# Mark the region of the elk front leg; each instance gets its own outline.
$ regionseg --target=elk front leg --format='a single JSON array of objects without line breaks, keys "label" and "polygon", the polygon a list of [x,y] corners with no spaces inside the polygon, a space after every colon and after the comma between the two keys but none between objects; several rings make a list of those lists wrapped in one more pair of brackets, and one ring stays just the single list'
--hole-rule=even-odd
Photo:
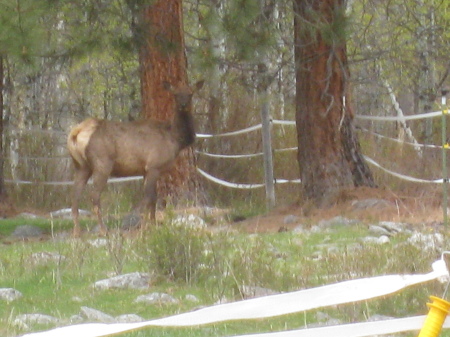
[{"label": "elk front leg", "polygon": [[[145,177],[144,190],[144,197],[143,204],[146,210],[149,210],[150,214],[150,220],[152,224],[156,224],[156,215],[157,193],[157,179],[160,174],[156,171],[148,171]],[[146,226],[146,224],[143,225]]]},{"label": "elk front leg", "polygon": [[88,180],[91,175],[91,171],[87,168],[76,168],[74,178],[73,192],[72,201],[72,210],[71,208],[72,218],[74,223],[73,234],[74,237],[79,237],[81,233],[81,230],[79,222],[79,209],[78,207],[80,198]]}]

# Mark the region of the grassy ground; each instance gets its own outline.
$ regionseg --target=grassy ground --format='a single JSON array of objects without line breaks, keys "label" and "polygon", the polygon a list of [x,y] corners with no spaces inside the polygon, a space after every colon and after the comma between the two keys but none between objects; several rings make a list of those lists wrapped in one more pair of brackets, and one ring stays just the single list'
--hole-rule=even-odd
[{"label": "grassy ground", "polygon": [[[95,308],[113,316],[132,313],[151,319],[189,311],[201,306],[211,305],[220,299],[237,300],[242,298],[239,289],[241,285],[259,286],[279,291],[290,291],[362,277],[404,273],[428,273],[432,264],[441,254],[436,251],[424,251],[405,242],[405,237],[400,236],[383,245],[362,244],[360,239],[368,234],[366,225],[338,226],[334,231],[298,234],[292,232],[255,234],[251,235],[233,231],[216,233],[166,225],[151,230],[145,235],[125,235],[112,231],[105,246],[95,247],[91,242],[99,237],[86,235],[80,239],[59,238],[58,233],[70,229],[69,221],[51,222],[47,220],[35,220],[26,222],[42,227],[48,234],[48,241],[11,241],[7,237],[21,221],[3,219],[0,224],[0,288],[16,288],[23,294],[22,298],[10,303],[2,302],[0,306],[0,336],[16,336],[25,332],[11,323],[18,314],[39,313],[55,316],[69,323],[70,317],[79,313],[81,305]],[[318,310],[346,323],[363,321],[376,314],[398,317],[425,314],[429,295],[442,295],[444,286],[435,281],[426,284],[412,287],[397,294],[380,299]],[[123,335],[132,336],[227,336],[258,332],[266,332],[295,329],[316,323],[316,310],[272,319],[218,324],[197,328],[175,329],[154,328]],[[113,275],[135,271],[155,273],[154,280],[149,290],[96,290],[91,285],[96,281]],[[181,300],[179,304],[151,305],[132,303],[137,296],[156,291],[165,292]],[[60,254],[65,259],[45,264],[34,263],[30,256],[37,252],[51,252]],[[200,304],[182,300],[187,293],[199,297]],[[33,326],[34,331],[51,328],[51,326]]]}]

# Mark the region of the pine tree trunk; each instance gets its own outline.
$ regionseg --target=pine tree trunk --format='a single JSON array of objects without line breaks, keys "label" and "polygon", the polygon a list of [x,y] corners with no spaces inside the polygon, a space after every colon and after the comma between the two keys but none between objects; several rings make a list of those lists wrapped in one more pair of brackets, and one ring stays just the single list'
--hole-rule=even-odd
[{"label": "pine tree trunk", "polygon": [[[174,102],[172,94],[164,88],[163,83],[167,81],[174,87],[181,83],[188,83],[186,68],[187,66],[183,33],[182,6],[182,0],[157,0],[143,9],[142,20],[140,24],[141,41],[139,41],[140,49],[139,55],[141,83],[142,111],[142,118],[154,118],[162,120],[172,120],[174,113]],[[158,194],[163,198],[177,199],[196,188],[196,178],[193,153],[192,149],[187,149],[181,153],[172,170],[163,176],[158,183]]]},{"label": "pine tree trunk", "polygon": [[344,0],[294,0],[295,20],[296,101],[296,116],[299,152],[298,157],[304,197],[319,206],[326,206],[333,201],[339,191],[357,186],[375,186],[372,176],[360,152],[360,146],[353,129],[353,114],[350,107],[348,84],[349,73],[347,64],[345,36],[339,36],[334,27],[340,24],[334,20],[340,20],[345,12]]},{"label": "pine tree trunk", "polygon": [[4,124],[3,126],[4,112],[4,102],[3,97],[4,89],[3,91],[4,75],[4,69],[3,58],[0,54],[0,203],[4,203],[8,200],[4,179],[4,159],[3,142]]}]

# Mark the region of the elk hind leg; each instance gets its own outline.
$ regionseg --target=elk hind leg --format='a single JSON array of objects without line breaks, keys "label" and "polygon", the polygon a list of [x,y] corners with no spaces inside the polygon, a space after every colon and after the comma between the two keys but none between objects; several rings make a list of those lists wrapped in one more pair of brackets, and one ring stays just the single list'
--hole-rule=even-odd
[{"label": "elk hind leg", "polygon": [[100,235],[107,235],[107,228],[103,221],[101,207],[101,194],[106,186],[109,174],[100,173],[94,171],[93,178],[93,188],[92,197],[93,209],[94,213],[97,217],[98,221]]},{"label": "elk hind leg", "polygon": [[86,167],[76,167],[75,171],[74,180],[72,202],[72,209],[71,209],[73,221],[74,222],[73,235],[75,237],[79,237],[81,233],[81,230],[79,222],[79,207],[78,209],[80,199],[83,191],[92,173],[90,169]]}]

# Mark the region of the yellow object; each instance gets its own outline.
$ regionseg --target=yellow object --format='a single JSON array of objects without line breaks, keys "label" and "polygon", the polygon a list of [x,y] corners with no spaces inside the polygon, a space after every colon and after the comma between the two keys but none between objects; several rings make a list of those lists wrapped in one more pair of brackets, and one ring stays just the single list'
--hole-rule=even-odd
[{"label": "yellow object", "polygon": [[430,300],[432,300],[432,303],[427,303],[427,305],[430,309],[418,337],[437,337],[441,330],[447,315],[448,315],[450,308],[450,303],[444,300],[434,296],[430,296]]}]

